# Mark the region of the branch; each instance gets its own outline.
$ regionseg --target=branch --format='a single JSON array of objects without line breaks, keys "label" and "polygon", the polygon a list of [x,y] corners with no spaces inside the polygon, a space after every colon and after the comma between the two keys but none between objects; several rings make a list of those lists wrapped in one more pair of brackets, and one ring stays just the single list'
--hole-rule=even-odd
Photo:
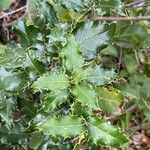
[{"label": "branch", "polygon": [[93,20],[108,21],[135,21],[146,20],[150,20],[150,16],[135,16],[127,17],[113,16],[111,17],[110,15],[109,17],[103,16],[90,15],[89,17],[88,15],[88,19]]},{"label": "branch", "polygon": [[145,2],[145,0],[138,0],[140,1],[131,2],[133,3],[128,3],[124,5],[126,8],[130,8],[143,5]]},{"label": "branch", "polygon": [[9,12],[3,12],[1,16],[0,14],[0,19],[1,19],[8,16],[18,12],[22,10],[26,10],[26,6],[22,6],[24,7],[21,7],[13,11]]}]

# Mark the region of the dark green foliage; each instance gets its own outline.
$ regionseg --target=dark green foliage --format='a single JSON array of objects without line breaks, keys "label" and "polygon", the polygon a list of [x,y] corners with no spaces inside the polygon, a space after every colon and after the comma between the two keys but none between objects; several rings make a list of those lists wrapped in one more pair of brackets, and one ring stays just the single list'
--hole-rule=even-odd
[{"label": "dark green foliage", "polygon": [[[149,104],[150,96],[149,92],[150,86],[150,69],[149,54],[150,30],[144,26],[148,24],[144,22],[137,23],[123,22],[124,23],[114,22],[104,22],[88,20],[85,16],[89,13],[96,13],[102,15],[126,15],[123,7],[123,3],[119,0],[75,0],[33,0],[28,0],[28,16],[25,20],[17,22],[14,26],[14,32],[20,36],[20,44],[8,43],[7,46],[0,45],[0,127],[0,148],[9,149],[9,144],[12,144],[13,149],[59,149],[74,149],[80,148],[83,143],[86,143],[94,149],[103,145],[118,148],[130,140],[119,125],[114,125],[109,122],[107,117],[115,115],[121,115],[120,106],[127,97],[131,103],[138,104],[139,108],[144,112],[146,119],[150,119],[150,109]],[[79,142],[74,143],[70,140],[77,137]]]}]

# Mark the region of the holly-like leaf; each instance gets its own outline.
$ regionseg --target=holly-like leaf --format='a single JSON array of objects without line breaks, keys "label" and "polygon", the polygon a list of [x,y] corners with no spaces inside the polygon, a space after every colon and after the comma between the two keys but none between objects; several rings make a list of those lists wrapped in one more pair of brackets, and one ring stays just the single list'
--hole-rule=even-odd
[{"label": "holly-like leaf", "polygon": [[119,106],[123,100],[123,95],[117,90],[113,88],[110,90],[106,89],[108,88],[97,87],[96,90],[96,91],[99,95],[99,99],[98,102],[100,107],[104,112],[109,113],[116,113],[116,115],[119,111]]},{"label": "holly-like leaf", "polygon": [[46,132],[51,135],[56,136],[60,136],[65,138],[69,137],[73,137],[80,134],[85,132],[84,123],[82,118],[79,118],[71,116],[61,116],[61,118],[52,117],[50,118],[51,117],[46,118],[42,124],[38,124],[37,127],[38,128],[41,130]]},{"label": "holly-like leaf", "polygon": [[30,141],[28,142],[28,146],[32,149],[38,149],[40,145],[43,141],[44,140],[43,136],[41,132],[36,132],[32,133]]},{"label": "holly-like leaf", "polygon": [[41,23],[43,22],[44,23],[45,23],[45,19],[49,24],[50,27],[51,25],[51,27],[58,23],[57,20],[58,22],[56,15],[56,13],[52,5],[46,1],[39,1],[33,0],[29,0],[27,1],[28,15],[29,17],[32,22],[39,27],[43,27],[40,25],[46,25]]},{"label": "holly-like leaf", "polygon": [[73,88],[71,92],[72,92],[72,94],[77,98],[75,99],[83,104],[81,105],[86,105],[91,108],[99,109],[98,104],[98,102],[96,96],[97,96],[95,91],[94,90],[90,85],[83,83],[84,84],[77,85]]},{"label": "holly-like leaf", "polygon": [[93,25],[93,22],[89,21],[87,21],[84,26],[85,27],[81,28],[77,31],[76,38],[79,42],[81,46],[81,48],[83,55],[84,56],[88,59],[91,59],[95,57],[97,53],[96,48],[105,44],[107,44],[108,40],[109,40],[108,35],[106,31],[104,31],[104,24],[100,23],[96,26]]},{"label": "holly-like leaf", "polygon": [[53,71],[43,74],[43,76],[41,76],[38,80],[34,82],[32,86],[36,91],[39,90],[51,90],[53,91],[58,90],[62,90],[67,89],[67,88],[69,85],[68,77],[65,73],[57,71],[58,70],[53,70]]},{"label": "holly-like leaf", "polygon": [[92,108],[89,107],[84,105],[84,107],[81,102],[76,101],[76,102],[73,103],[71,107],[71,110],[74,115],[82,116],[85,117],[85,118],[90,116],[93,115],[93,111]]},{"label": "holly-like leaf", "polygon": [[128,140],[127,136],[122,133],[118,128],[118,127],[112,125],[107,121],[104,119],[99,118],[95,117],[89,118],[89,121],[87,122],[88,134],[89,138],[91,138],[95,144],[99,144],[99,143],[110,146],[116,146],[121,145],[127,142]]},{"label": "holly-like leaf", "polygon": [[0,113],[1,121],[4,122],[5,122],[5,126],[8,128],[10,128],[13,122],[12,115],[12,110],[15,105],[14,100],[13,100],[11,95],[5,92],[0,91]]},{"label": "holly-like leaf", "polygon": [[11,70],[3,69],[5,68],[0,68],[0,90],[11,91],[16,92],[21,90],[26,86],[27,86],[29,81],[28,76],[28,74],[24,71],[16,72]]},{"label": "holly-like leaf", "polygon": [[91,71],[89,76],[87,78],[88,81],[93,84],[98,86],[107,84],[107,83],[111,81],[116,77],[117,77],[117,76],[113,69],[111,70],[105,70],[102,68],[98,66],[96,66],[96,67],[91,70],[93,71]]},{"label": "holly-like leaf", "polygon": [[64,66],[68,71],[72,72],[76,70],[81,68],[84,62],[84,60],[81,54],[80,55],[80,50],[78,42],[76,41],[74,36],[69,36],[68,38],[68,42],[66,46],[62,49],[62,53],[61,54],[63,58],[63,62]]},{"label": "holly-like leaf", "polygon": [[3,53],[0,53],[0,66],[8,68],[13,68],[20,67],[22,66],[24,61],[26,57],[26,55],[23,49],[19,46],[13,45],[14,44],[10,44],[5,47],[4,48]]},{"label": "holly-like leaf", "polygon": [[6,142],[13,144],[11,145],[16,144],[20,144],[24,145],[29,137],[29,134],[27,133],[22,133],[20,128],[17,126],[16,126],[13,128],[11,128],[11,131],[5,127],[2,127],[1,125],[0,132],[0,139],[1,143],[4,142],[8,141]]},{"label": "holly-like leaf", "polygon": [[88,68],[83,68],[75,70],[72,76],[73,81],[76,85],[77,84],[82,81],[85,81],[91,70],[91,67],[86,67]]},{"label": "holly-like leaf", "polygon": [[58,0],[61,4],[65,5],[68,9],[72,9],[79,12],[80,11],[84,8],[84,4],[82,0],[75,0],[77,1],[71,0]]},{"label": "holly-like leaf", "polygon": [[54,44],[54,42],[58,42],[56,43],[60,42],[63,46],[66,45],[67,41],[66,42],[65,34],[66,34],[64,29],[62,28],[64,27],[60,28],[62,27],[58,28],[59,27],[55,28],[52,28],[51,30],[51,34],[47,37],[49,37],[49,42],[48,43],[50,46]]},{"label": "holly-like leaf", "polygon": [[51,93],[46,96],[44,100],[44,109],[47,110],[54,109],[65,101],[67,100],[68,94],[67,90],[63,90],[65,91],[62,91]]},{"label": "holly-like leaf", "polygon": [[115,12],[115,13],[122,14],[124,13],[122,11],[123,7],[123,3],[119,0],[97,0],[95,11],[100,15],[103,16],[101,15],[109,14],[109,15]]}]

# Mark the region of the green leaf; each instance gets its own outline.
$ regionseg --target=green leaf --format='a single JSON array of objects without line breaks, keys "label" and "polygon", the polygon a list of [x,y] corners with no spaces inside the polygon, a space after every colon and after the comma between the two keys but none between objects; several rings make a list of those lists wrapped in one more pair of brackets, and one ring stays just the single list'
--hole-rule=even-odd
[{"label": "green leaf", "polygon": [[41,90],[53,90],[51,91],[60,90],[68,89],[66,88],[70,85],[69,84],[68,78],[66,74],[62,72],[60,72],[57,70],[53,70],[53,71],[43,74],[43,76],[41,76],[38,80],[34,82],[32,86],[36,91]]},{"label": "green leaf", "polygon": [[91,70],[91,67],[86,67],[88,68],[83,68],[75,70],[73,73],[72,78],[74,83],[77,84],[82,81],[85,81]]},{"label": "green leaf", "polygon": [[73,88],[71,92],[72,92],[72,94],[77,98],[75,99],[83,104],[81,105],[86,105],[91,108],[99,109],[98,104],[96,92],[92,88],[90,85],[83,83],[84,84],[77,85]]},{"label": "green leaf", "polygon": [[85,118],[89,117],[89,116],[93,115],[93,109],[87,106],[88,105],[84,106],[86,105],[83,106],[81,102],[76,101],[76,102],[73,103],[71,107],[71,110],[74,115],[83,116]]},{"label": "green leaf", "polygon": [[58,43],[59,41],[64,47],[67,43],[67,41],[65,37],[66,32],[65,34],[65,29],[62,27],[58,28],[57,26],[57,28],[53,28],[51,29],[51,33],[48,37],[49,39],[48,44],[50,45],[54,44],[54,42]]},{"label": "green leaf", "polygon": [[1,127],[0,130],[0,138],[1,144],[3,140],[4,142],[4,144],[11,143],[11,145],[15,144],[15,145],[19,144],[23,145],[26,144],[27,139],[29,138],[27,133],[22,133],[21,130],[22,129],[20,129],[16,126],[13,128],[11,128],[11,131],[4,127]]},{"label": "green leaf", "polygon": [[8,8],[10,5],[12,1],[10,0],[1,0],[0,3],[0,10],[3,10],[8,9]]},{"label": "green leaf", "polygon": [[41,132],[36,132],[32,133],[30,141],[29,140],[28,145],[30,148],[35,150],[39,148],[40,145],[43,141],[43,136]]},{"label": "green leaf", "polygon": [[79,42],[81,46],[81,48],[83,55],[84,56],[88,59],[93,59],[96,55],[97,53],[96,48],[105,44],[107,44],[107,43],[109,39],[106,31],[104,31],[104,24],[99,23],[97,26],[94,26],[93,22],[91,21],[87,21],[84,26],[85,27],[81,28],[77,31],[76,38]]},{"label": "green leaf", "polygon": [[56,26],[56,25],[58,22],[56,13],[53,7],[54,6],[47,2],[42,2],[39,4],[39,8],[37,9],[39,9],[39,13],[44,15],[45,18],[51,27]]},{"label": "green leaf", "polygon": [[102,68],[98,66],[96,66],[96,67],[91,70],[93,71],[91,71],[89,76],[87,78],[88,81],[93,84],[98,86],[107,84],[109,82],[113,80],[116,76],[116,74],[113,69],[111,70],[105,70]]},{"label": "green leaf", "polygon": [[115,38],[116,42],[116,44],[122,47],[129,48],[141,47],[147,43],[150,39],[149,40],[149,35],[147,31],[142,25],[135,23],[134,24],[128,23],[118,23],[116,27],[116,30],[114,38]]},{"label": "green leaf", "polygon": [[[41,28],[43,24],[44,26],[45,24],[45,20],[50,24],[48,25],[52,27],[55,26],[58,22],[55,10],[54,11],[53,4],[52,6],[49,2],[45,1],[44,1],[28,0],[27,5],[29,12],[28,14],[31,21],[37,26]],[[44,24],[41,23],[43,22]]]},{"label": "green leaf", "polygon": [[115,57],[118,57],[118,53],[116,48],[112,45],[109,45],[101,51],[100,50],[100,54],[107,55]]},{"label": "green leaf", "polygon": [[68,71],[72,72],[76,70],[81,68],[84,62],[84,60],[80,53],[80,50],[78,42],[76,41],[74,36],[69,36],[68,38],[68,42],[67,44],[62,50],[61,54],[63,58],[63,62],[64,66]]},{"label": "green leaf", "polygon": [[13,30],[16,34],[18,34],[20,38],[20,42],[22,46],[22,47],[29,48],[30,46],[36,44],[34,43],[38,44],[38,40],[40,39],[41,41],[42,37],[41,39],[42,35],[40,33],[40,29],[37,27],[33,25],[28,25],[27,22],[19,21],[18,21],[15,26]]},{"label": "green leaf", "polygon": [[94,118],[89,118],[89,121],[87,122],[88,134],[89,138],[91,138],[95,144],[100,144],[100,143],[104,145],[113,146],[117,147],[115,146],[121,145],[127,142],[128,140],[127,136],[122,133],[118,128],[112,125],[107,121],[104,119],[99,118],[95,117],[96,118],[92,117]]},{"label": "green leaf", "polygon": [[13,122],[12,115],[12,111],[15,105],[14,100],[13,100],[11,95],[5,92],[0,91],[0,113],[1,121],[4,122],[5,122],[5,126],[8,128],[10,128]]},{"label": "green leaf", "polygon": [[26,55],[22,47],[17,45],[11,44],[10,44],[6,46],[3,52],[4,53],[0,53],[0,66],[8,68],[13,68],[22,67],[23,65],[24,60],[25,62]]},{"label": "green leaf", "polygon": [[145,118],[146,119],[150,121],[150,101],[149,100],[145,100],[141,98],[139,106],[142,110],[144,112]]},{"label": "green leaf", "polygon": [[77,12],[73,11],[75,10],[65,8],[61,6],[63,5],[60,4],[55,4],[54,6],[53,4],[55,11],[56,9],[58,19],[64,22],[69,21],[76,21],[77,18],[81,17],[81,14]]},{"label": "green leaf", "polygon": [[53,92],[47,95],[44,100],[44,110],[47,110],[54,109],[61,104],[67,100],[68,94],[67,90],[63,90],[65,91],[60,91],[56,93],[57,92]]},{"label": "green leaf", "polygon": [[126,66],[126,68],[129,74],[136,74],[136,73],[138,66],[136,59],[134,54],[127,54],[123,56],[124,62]]},{"label": "green leaf", "polygon": [[27,0],[27,4],[28,14],[29,19],[34,22],[35,21],[36,17],[38,14],[38,12],[36,0]]},{"label": "green leaf", "polygon": [[5,51],[5,50],[7,47],[7,46],[0,43],[0,59],[2,54],[3,55]]},{"label": "green leaf", "polygon": [[119,107],[121,103],[123,100],[123,96],[120,91],[117,91],[119,90],[113,88],[110,90],[106,89],[108,88],[97,87],[96,90],[96,91],[99,95],[99,99],[98,101],[99,105],[102,110],[103,111],[107,113],[111,113],[115,114],[119,113]]},{"label": "green leaf", "polygon": [[122,8],[123,10],[123,3],[119,0],[97,0],[95,11],[100,15],[103,16],[101,15],[109,14],[109,15],[115,12],[115,13],[123,15]]},{"label": "green leaf", "polygon": [[60,136],[65,138],[69,137],[73,137],[85,132],[84,124],[83,123],[83,119],[81,118],[70,116],[61,116],[61,118],[52,117],[50,118],[51,117],[46,118],[42,124],[38,124],[37,127],[38,128],[41,130],[46,132],[51,135],[56,136]]},{"label": "green leaf", "polygon": [[0,68],[0,90],[10,91],[17,92],[21,90],[27,86],[29,81],[28,76],[28,75],[25,71],[15,72],[14,70],[14,72],[11,70],[7,70],[3,68]]},{"label": "green leaf", "polygon": [[59,0],[57,1],[64,5],[69,9],[71,9],[75,10],[79,12],[80,11],[84,8],[84,4],[82,0],[75,0],[77,1],[71,0]]}]

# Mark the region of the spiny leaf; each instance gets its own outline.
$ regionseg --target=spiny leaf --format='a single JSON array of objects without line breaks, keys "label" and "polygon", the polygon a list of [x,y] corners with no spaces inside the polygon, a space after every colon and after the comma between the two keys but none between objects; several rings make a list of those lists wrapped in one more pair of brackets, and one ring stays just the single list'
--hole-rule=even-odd
[{"label": "spiny leaf", "polygon": [[74,36],[70,36],[69,35],[68,40],[67,46],[66,46],[62,49],[62,53],[61,54],[63,58],[63,62],[64,66],[68,71],[72,72],[76,70],[81,68],[84,62],[84,60],[80,53],[79,45],[77,41],[76,41]]},{"label": "spiny leaf", "polygon": [[86,79],[89,74],[91,70],[91,67],[86,67],[88,68],[83,68],[75,70],[73,73],[72,78],[74,83],[77,84],[82,81],[86,80]]},{"label": "spiny leaf", "polygon": [[42,76],[36,81],[33,83],[32,87],[36,90],[50,90],[54,91],[57,90],[61,90],[66,89],[69,85],[69,83],[68,78],[66,74],[62,72],[60,72],[57,70],[53,70],[53,71],[46,73]]},{"label": "spiny leaf", "polygon": [[77,1],[71,0],[58,0],[61,4],[65,5],[68,9],[72,9],[78,11],[78,12],[82,10],[84,8],[84,4],[82,0],[75,0]]},{"label": "spiny leaf", "polygon": [[14,145],[20,144],[24,145],[26,142],[28,138],[29,138],[27,133],[23,133],[20,131],[19,130],[21,129],[19,129],[15,126],[17,128],[13,129],[11,127],[11,131],[5,128],[6,127],[1,127],[0,130],[0,139],[2,144],[2,141],[6,142],[7,140],[7,142],[13,144],[11,145],[16,144]]},{"label": "spiny leaf", "polygon": [[95,89],[93,89],[87,84],[83,83],[83,84],[76,85],[72,90],[73,91],[71,91],[74,96],[75,96],[78,101],[82,103],[82,105],[86,105],[91,108],[96,108],[96,109],[98,108],[99,110],[98,106],[98,102],[96,98],[97,95],[96,94],[94,90]]},{"label": "spiny leaf", "polygon": [[71,107],[71,110],[74,115],[82,116],[86,118],[92,115],[93,115],[93,109],[89,107],[86,105],[83,106],[81,102],[76,101],[76,102],[73,103]]},{"label": "spiny leaf", "polygon": [[81,45],[81,49],[83,54],[87,59],[91,59],[95,57],[97,53],[96,50],[96,48],[103,45],[103,44],[107,44],[109,37],[108,39],[107,33],[108,32],[104,31],[104,24],[100,24],[100,23],[96,26],[93,25],[93,22],[89,21],[87,21],[84,26],[85,27],[81,28],[77,31],[76,38],[79,42]]},{"label": "spiny leaf", "polygon": [[116,76],[116,74],[113,69],[111,70],[105,70],[102,68],[98,66],[97,66],[94,68],[93,69],[90,74],[87,78],[88,81],[93,84],[98,86],[107,84],[109,81],[113,80]]},{"label": "spiny leaf", "polygon": [[8,44],[10,45],[6,45],[8,46],[4,48],[3,53],[0,53],[0,66],[2,66],[8,68],[15,68],[20,67],[24,64],[23,63],[25,60],[26,55],[23,49],[19,46],[17,46],[13,44]]},{"label": "spiny leaf", "polygon": [[97,0],[96,7],[95,9],[98,14],[102,16],[103,15],[108,14],[112,14],[114,12],[122,15],[123,14],[122,10],[123,6],[122,2],[119,0]]},{"label": "spiny leaf", "polygon": [[48,22],[50,26],[55,26],[58,22],[56,13],[53,7],[54,6],[47,2],[41,2],[39,6],[39,13],[44,15],[45,18]]},{"label": "spiny leaf", "polygon": [[57,20],[58,22],[56,15],[56,13],[52,5],[46,1],[42,2],[44,1],[29,0],[27,1],[28,15],[29,17],[32,22],[39,27],[40,27],[40,26],[42,22],[43,21],[47,20],[47,22],[48,22],[50,26],[55,26],[56,23],[57,25]]},{"label": "spiny leaf", "polygon": [[126,143],[128,140],[128,138],[122,133],[121,132],[118,128],[112,125],[107,121],[104,119],[99,118],[95,117],[95,118],[93,117],[88,119],[90,120],[87,122],[88,126],[87,125],[88,129],[88,134],[89,138],[91,138],[95,144],[99,144],[99,143],[110,146],[116,146]]},{"label": "spiny leaf", "polygon": [[45,110],[54,109],[65,101],[67,100],[68,94],[67,90],[63,90],[65,91],[62,91],[51,93],[46,96],[44,100],[44,108]]},{"label": "spiny leaf", "polygon": [[27,86],[29,81],[31,81],[28,79],[28,75],[25,71],[15,72],[16,71],[13,72],[12,70],[8,70],[3,68],[0,68],[0,90],[10,91],[17,92],[21,90],[26,86]]},{"label": "spiny leaf", "polygon": [[65,36],[66,32],[65,34],[65,31],[63,27],[61,28],[62,27],[58,28],[59,27],[55,28],[52,28],[51,30],[51,34],[47,37],[49,37],[49,41],[48,44],[50,45],[55,43],[53,42],[59,42],[64,46],[65,46],[67,42]]},{"label": "spiny leaf", "polygon": [[11,95],[5,92],[0,91],[0,113],[1,121],[4,122],[5,122],[5,126],[8,128],[10,128],[13,122],[12,115],[12,110],[15,105],[14,100],[13,100]]},{"label": "spiny leaf", "polygon": [[123,95],[117,90],[113,88],[110,90],[106,89],[108,88],[97,87],[96,90],[96,91],[99,95],[99,99],[98,102],[100,107],[104,112],[111,113],[118,113],[119,111],[119,106],[123,100]]},{"label": "spiny leaf", "polygon": [[53,5],[57,13],[57,15],[58,19],[64,22],[66,21],[70,21],[73,20],[71,21],[75,20],[74,21],[78,18],[81,17],[81,14],[77,12],[73,11],[75,10],[64,8],[64,6],[63,8],[61,4],[57,4]]},{"label": "spiny leaf", "polygon": [[83,119],[81,118],[70,116],[63,116],[60,118],[51,117],[46,118],[42,124],[38,124],[37,127],[38,128],[41,130],[46,132],[51,135],[56,136],[60,136],[65,138],[70,137],[72,137],[80,134],[85,132],[84,124],[83,123]]}]

